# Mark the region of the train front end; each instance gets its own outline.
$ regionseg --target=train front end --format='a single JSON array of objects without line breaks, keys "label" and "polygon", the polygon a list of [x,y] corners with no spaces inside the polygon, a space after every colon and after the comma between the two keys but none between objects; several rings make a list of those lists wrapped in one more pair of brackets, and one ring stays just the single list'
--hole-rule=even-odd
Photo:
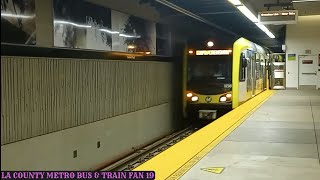
[{"label": "train front end", "polygon": [[213,120],[232,110],[232,48],[222,49],[189,50],[186,65],[186,78],[185,107],[187,117],[193,120],[197,119],[200,120]]}]

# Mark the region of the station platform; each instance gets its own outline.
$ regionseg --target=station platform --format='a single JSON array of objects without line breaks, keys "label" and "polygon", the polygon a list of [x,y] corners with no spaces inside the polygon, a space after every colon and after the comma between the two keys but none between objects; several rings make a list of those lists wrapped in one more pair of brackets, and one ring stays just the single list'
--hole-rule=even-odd
[{"label": "station platform", "polygon": [[272,91],[268,90],[255,97],[234,110],[215,121],[147,162],[135,169],[138,170],[152,170],[156,172],[156,179],[168,179],[201,180],[206,179],[229,180],[233,179],[242,180],[293,180],[297,179],[316,180],[320,178],[320,162],[319,158],[320,142],[320,90],[290,90]]}]

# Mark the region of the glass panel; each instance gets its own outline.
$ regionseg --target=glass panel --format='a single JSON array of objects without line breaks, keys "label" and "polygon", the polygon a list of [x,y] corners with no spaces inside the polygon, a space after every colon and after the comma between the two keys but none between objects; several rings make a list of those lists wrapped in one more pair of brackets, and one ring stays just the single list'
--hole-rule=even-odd
[{"label": "glass panel", "polygon": [[36,32],[35,17],[36,19],[35,10],[35,0],[2,0],[1,3],[1,42],[8,43],[20,44],[31,45],[36,45],[36,35],[35,30]]},{"label": "glass panel", "polygon": [[232,89],[228,86],[225,86],[225,84],[231,84],[232,80],[232,73],[231,56],[209,56],[205,57],[195,57],[189,60],[188,65],[188,89],[196,93],[203,94],[219,94]]}]

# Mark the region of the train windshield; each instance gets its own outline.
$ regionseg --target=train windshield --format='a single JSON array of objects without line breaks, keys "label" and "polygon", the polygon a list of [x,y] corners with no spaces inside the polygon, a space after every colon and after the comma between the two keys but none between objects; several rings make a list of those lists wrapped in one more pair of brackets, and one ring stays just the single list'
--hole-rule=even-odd
[{"label": "train windshield", "polygon": [[193,57],[193,59],[190,59],[188,63],[188,89],[196,93],[203,94],[220,94],[231,90],[232,74],[232,65],[231,56],[207,56],[205,57]]}]

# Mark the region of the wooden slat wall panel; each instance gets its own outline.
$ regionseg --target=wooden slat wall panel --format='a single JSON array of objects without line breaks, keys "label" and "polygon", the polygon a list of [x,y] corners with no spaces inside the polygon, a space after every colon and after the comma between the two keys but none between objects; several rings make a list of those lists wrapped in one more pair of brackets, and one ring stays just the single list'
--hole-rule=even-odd
[{"label": "wooden slat wall panel", "polygon": [[173,64],[165,62],[150,62],[116,61],[73,59],[41,58],[11,57],[2,56],[1,59],[1,145],[26,139],[93,122],[131,112],[170,102],[171,101],[173,82],[170,78],[174,77]]}]

